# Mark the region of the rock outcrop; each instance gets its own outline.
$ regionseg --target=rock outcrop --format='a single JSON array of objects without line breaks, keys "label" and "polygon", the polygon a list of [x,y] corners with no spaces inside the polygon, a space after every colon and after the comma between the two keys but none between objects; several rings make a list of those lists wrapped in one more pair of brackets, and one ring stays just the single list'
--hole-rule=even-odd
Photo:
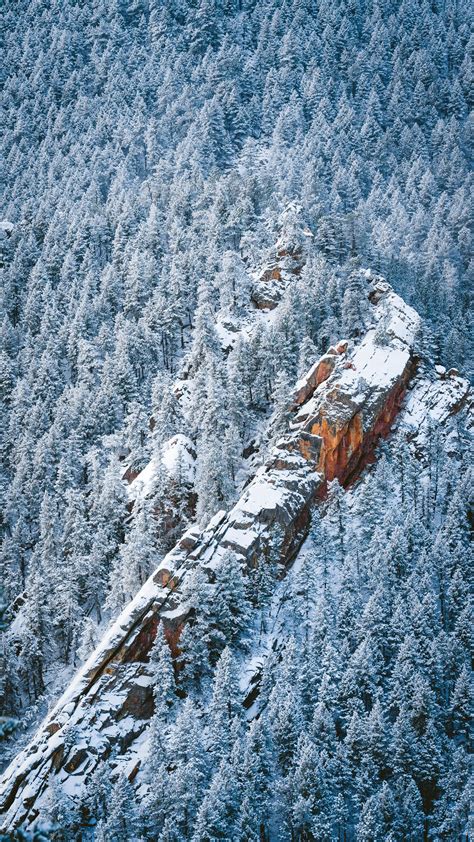
[{"label": "rock outcrop", "polygon": [[280,220],[280,233],[274,249],[270,255],[266,266],[258,275],[254,284],[251,297],[257,309],[270,310],[275,309],[280,301],[288,284],[299,275],[306,261],[306,243],[313,235],[304,222],[302,215],[302,208],[296,203],[290,203],[286,208]]},{"label": "rock outcrop", "polygon": [[251,297],[257,309],[268,310],[272,310],[277,307],[289,282],[291,281],[292,277],[300,274],[303,264],[303,257],[301,251],[281,254],[279,252],[271,259],[268,266],[262,273],[254,285],[252,291]]},{"label": "rock outcrop", "polygon": [[[126,609],[120,615],[23,752],[6,771],[1,785],[0,806],[5,814],[4,829],[35,820],[52,774],[72,796],[81,794],[84,782],[99,762],[113,751],[122,754],[144,733],[153,709],[151,679],[147,671],[148,656],[160,622],[173,651],[177,651],[179,636],[189,610],[181,596],[183,581],[198,566],[208,571],[211,579],[220,561],[231,550],[247,567],[263,563],[270,557],[284,568],[292,561],[308,531],[312,506],[325,493],[327,482],[337,477],[343,485],[352,481],[372,457],[378,440],[388,434],[416,370],[415,342],[420,318],[380,279],[368,279],[368,294],[373,304],[373,325],[355,348],[342,342],[322,357],[296,386],[288,411],[288,433],[280,438],[232,510],[218,513],[204,530],[189,529],[165,558]],[[459,408],[467,393],[467,383],[455,375],[416,383],[407,401],[407,428],[414,437],[436,406],[436,421],[441,422]]]},{"label": "rock outcrop", "polygon": [[377,302],[374,308],[378,322],[374,327],[369,329],[359,344],[351,353],[347,353],[345,343],[324,356],[309,373],[308,379],[315,378],[316,388],[312,395],[302,403],[291,426],[301,453],[308,459],[316,459],[316,466],[326,482],[337,478],[344,485],[357,474],[372,455],[378,439],[387,435],[397,414],[407,386],[415,370],[416,360],[413,350],[419,323],[418,315],[400,299],[383,280],[372,284],[371,295]]}]

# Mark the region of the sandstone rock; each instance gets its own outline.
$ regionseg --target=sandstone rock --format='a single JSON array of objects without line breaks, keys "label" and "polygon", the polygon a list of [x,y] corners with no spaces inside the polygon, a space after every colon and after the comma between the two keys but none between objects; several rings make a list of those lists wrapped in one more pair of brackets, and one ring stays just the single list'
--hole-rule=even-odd
[{"label": "sandstone rock", "polygon": [[275,266],[275,267],[265,270],[262,274],[260,278],[260,282],[266,283],[273,280],[281,280],[281,270],[279,266]]},{"label": "sandstone rock", "polygon": [[301,219],[301,209],[293,205],[289,205],[282,214],[280,234],[274,250],[269,257],[268,265],[260,274],[252,292],[251,297],[257,309],[274,309],[281,299],[285,289],[295,276],[299,275],[306,261],[305,250],[305,241],[312,235]]},{"label": "sandstone rock", "polygon": [[152,716],[154,708],[153,697],[153,689],[149,684],[135,683],[131,687],[120,712],[120,719],[129,714],[136,719],[143,719],[147,720]]},{"label": "sandstone rock", "polygon": [[336,351],[331,355],[330,350],[315,363],[304,377],[297,382],[293,398],[293,402],[297,407],[306,402],[320,384],[329,378],[336,364]]},{"label": "sandstone rock", "polygon": [[423,443],[426,436],[431,434],[431,429],[435,426],[443,423],[451,415],[460,411],[469,402],[470,386],[468,381],[458,376],[434,380],[422,377],[415,382],[407,397],[402,420],[403,428],[417,451],[421,452]]},{"label": "sandstone rock", "polygon": [[383,298],[391,289],[390,285],[387,282],[380,278],[370,278],[369,280],[371,281],[372,287],[368,297],[370,302],[375,305],[379,303]]},{"label": "sandstone rock", "polygon": [[254,287],[251,296],[251,298],[257,309],[268,310],[272,310],[276,308],[281,299],[283,290],[281,290],[274,285],[266,283],[260,283]]},{"label": "sandstone rock", "polygon": [[72,774],[77,771],[82,764],[88,759],[88,753],[85,745],[81,747],[76,747],[70,758],[66,764],[64,764],[64,769],[68,774]]},{"label": "sandstone rock", "polygon": [[127,483],[132,484],[135,480],[140,474],[140,471],[134,469],[128,466],[122,476],[122,480],[126,481]]}]

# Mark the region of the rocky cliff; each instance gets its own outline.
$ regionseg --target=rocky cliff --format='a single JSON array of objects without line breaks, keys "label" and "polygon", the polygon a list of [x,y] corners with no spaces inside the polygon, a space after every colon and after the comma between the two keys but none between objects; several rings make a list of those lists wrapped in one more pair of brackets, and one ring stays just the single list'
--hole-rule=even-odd
[{"label": "rocky cliff", "polygon": [[30,744],[6,771],[1,786],[1,807],[4,812],[3,828],[8,829],[36,818],[53,775],[71,796],[80,796],[85,782],[101,759],[111,754],[122,755],[143,736],[153,709],[153,694],[146,662],[160,622],[172,649],[176,651],[189,608],[181,596],[183,584],[196,566],[206,569],[212,579],[219,561],[231,550],[247,567],[263,564],[270,558],[278,563],[281,574],[292,561],[309,529],[312,507],[325,495],[327,483],[336,478],[344,485],[351,484],[373,457],[378,440],[388,434],[401,406],[405,435],[415,441],[426,426],[443,422],[461,407],[467,396],[468,384],[454,372],[430,375],[417,373],[416,345],[419,319],[415,311],[404,303],[384,280],[367,275],[367,294],[372,306],[372,324],[356,346],[344,341],[328,351],[296,386],[288,406],[286,431],[277,441],[231,511],[218,513],[203,531],[196,528],[187,531],[113,625],[40,728]]}]

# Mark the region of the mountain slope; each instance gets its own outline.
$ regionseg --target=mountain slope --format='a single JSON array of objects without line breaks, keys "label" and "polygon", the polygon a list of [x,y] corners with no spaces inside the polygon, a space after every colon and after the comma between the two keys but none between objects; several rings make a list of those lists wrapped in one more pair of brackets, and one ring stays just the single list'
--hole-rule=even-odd
[{"label": "mountain slope", "polygon": [[[1,550],[0,557],[0,772],[9,768],[7,824],[41,813],[53,839],[265,840],[455,838],[465,834],[466,764],[468,544],[466,502],[468,399],[464,378],[472,371],[470,118],[474,53],[468,0],[16,0],[2,15],[4,121],[0,144],[5,162],[0,223]],[[388,302],[412,319],[396,293],[422,317],[415,342],[388,334]],[[74,685],[74,708],[54,736],[41,730],[62,694]],[[150,585],[157,607],[144,600],[131,630],[128,608],[158,568],[162,581]],[[99,655],[88,679],[74,684],[94,650]],[[124,623],[107,655],[107,635],[119,616]],[[49,756],[56,739],[56,772],[47,783]],[[205,542],[217,568],[198,564]],[[177,590],[175,564],[191,567]],[[11,761],[28,758],[24,776]],[[243,576],[240,561],[250,556],[253,564]]]},{"label": "mountain slope", "polygon": [[[149,658],[159,624],[178,664],[182,657],[180,643],[183,625],[190,617],[192,625],[219,629],[218,615],[213,617],[198,580],[202,575],[213,591],[235,586],[228,574],[239,577],[240,562],[245,564],[248,573],[266,567],[267,588],[278,594],[277,578],[286,573],[310,527],[310,507],[325,496],[327,484],[336,479],[345,484],[354,481],[373,456],[379,437],[388,435],[402,403],[402,411],[397,423],[400,437],[417,442],[423,454],[427,437],[466,409],[469,387],[454,371],[432,381],[424,370],[417,375],[414,351],[420,319],[391,289],[386,282],[367,273],[367,292],[374,324],[353,347],[346,342],[330,350],[298,384],[288,408],[289,434],[279,439],[231,512],[218,514],[202,533],[192,528],[167,556],[113,626],[40,729],[29,748],[7,769],[2,786],[4,809],[8,810],[6,828],[41,815],[41,806],[55,780],[80,804],[95,767],[112,752],[118,766],[125,761],[132,780],[139,769],[135,745],[145,745],[160,686],[160,673],[150,674]],[[258,642],[253,614],[246,614],[241,631],[247,633],[246,647],[252,649]],[[258,700],[258,680],[253,671],[247,679],[249,700]],[[184,659],[192,665],[193,651],[184,646]],[[235,604],[234,632],[242,606]],[[273,601],[269,619],[281,610]],[[280,620],[280,648],[286,645]],[[178,686],[187,687],[178,671]],[[360,492],[354,491],[355,506]]]}]

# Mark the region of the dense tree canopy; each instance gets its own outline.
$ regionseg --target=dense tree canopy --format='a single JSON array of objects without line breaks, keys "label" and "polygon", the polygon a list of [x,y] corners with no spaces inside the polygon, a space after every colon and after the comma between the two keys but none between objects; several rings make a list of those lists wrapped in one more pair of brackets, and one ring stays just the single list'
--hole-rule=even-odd
[{"label": "dense tree canopy", "polygon": [[[102,625],[134,594],[180,531],[193,517],[203,524],[233,501],[246,478],[242,457],[258,438],[273,410],[283,413],[291,385],[332,341],[361,332],[365,317],[358,269],[364,265],[383,273],[424,318],[419,351],[431,361],[471,372],[469,110],[472,105],[473,44],[467,0],[202,0],[87,0],[18,0],[4,11],[5,68],[3,146],[5,165],[4,218],[0,231],[3,270],[0,363],[3,538],[0,560],[2,634],[0,712],[27,720],[39,698],[43,706],[95,645]],[[333,487],[315,565],[325,579],[329,555],[345,586],[334,592],[294,594],[299,678],[286,674],[284,658],[262,682],[274,686],[262,717],[245,730],[242,710],[232,710],[227,697],[236,680],[232,660],[251,604],[258,607],[264,630],[269,597],[265,571],[255,571],[248,594],[231,558],[221,599],[187,629],[183,643],[193,655],[182,670],[188,701],[176,714],[156,776],[151,830],[121,776],[110,783],[108,815],[93,803],[103,839],[146,837],[167,840],[266,839],[277,818],[284,839],[420,839],[428,826],[434,840],[462,838],[465,831],[467,719],[467,545],[464,510],[467,489],[433,437],[428,489],[417,481],[418,466],[404,449],[381,464],[356,503],[362,513],[352,540],[341,490]],[[251,289],[276,251],[304,256],[271,321],[252,322]],[[197,456],[191,481],[182,464],[171,478],[163,468],[167,443],[178,432],[189,437]],[[132,507],[123,477],[134,477],[153,457],[158,467],[154,488]],[[77,821],[57,794],[50,815],[66,829]],[[172,814],[163,815],[156,799],[173,778]],[[203,733],[199,695],[207,687],[212,702]],[[393,503],[392,473],[396,473],[401,497]]]}]

